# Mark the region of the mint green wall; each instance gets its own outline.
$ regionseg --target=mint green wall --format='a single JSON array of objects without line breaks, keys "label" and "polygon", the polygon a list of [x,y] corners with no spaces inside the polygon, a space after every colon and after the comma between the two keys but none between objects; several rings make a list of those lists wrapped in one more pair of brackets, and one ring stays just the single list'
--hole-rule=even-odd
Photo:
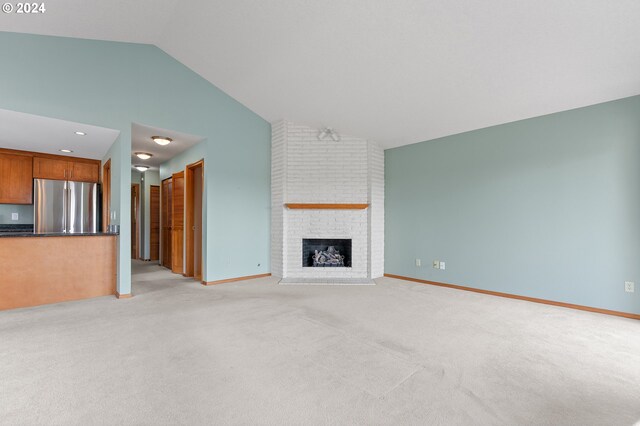
[{"label": "mint green wall", "polygon": [[[33,205],[22,205],[0,204],[0,224],[33,224]],[[15,221],[11,220],[11,213],[19,213],[19,220]]]},{"label": "mint green wall", "polygon": [[[507,124],[385,151],[386,196],[385,205],[385,272],[424,279],[626,312],[640,313],[640,292],[624,293],[624,281],[640,281],[640,96]],[[431,261],[446,260],[446,270],[431,269]],[[422,268],[415,266],[415,258],[422,259]]]},{"label": "mint green wall", "polygon": [[214,280],[269,271],[270,124],[163,52],[155,46],[9,33],[3,32],[0,36],[2,63],[0,70],[0,108],[91,124],[120,130],[120,136],[105,158],[112,158],[113,208],[119,212],[117,221],[121,226],[118,292],[130,292],[130,181],[131,122],[136,122],[186,133],[201,135],[205,138],[208,169],[206,178],[207,198],[214,207],[208,206],[206,280]]},{"label": "mint green wall", "polygon": [[131,183],[134,184],[136,183],[139,184],[141,183],[142,174],[139,171],[135,170],[131,170]]},{"label": "mint green wall", "polygon": [[[130,146],[130,134],[123,134],[123,130],[109,149],[102,161],[101,174],[104,170],[104,165],[107,161],[111,161],[111,179],[110,186],[111,190],[110,213],[110,224],[120,226],[120,234],[118,238],[117,267],[117,291],[121,294],[131,294],[131,267],[130,220],[130,189],[131,177],[128,166]],[[127,220],[122,220],[123,216]],[[0,41],[2,40],[0,33]]]}]

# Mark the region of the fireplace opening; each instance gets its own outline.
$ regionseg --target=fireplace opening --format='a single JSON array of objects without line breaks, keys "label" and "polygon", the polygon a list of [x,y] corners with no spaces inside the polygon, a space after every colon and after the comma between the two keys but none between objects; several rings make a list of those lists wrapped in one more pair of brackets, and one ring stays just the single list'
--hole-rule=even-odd
[{"label": "fireplace opening", "polygon": [[302,250],[302,267],[351,267],[352,239],[303,239]]}]

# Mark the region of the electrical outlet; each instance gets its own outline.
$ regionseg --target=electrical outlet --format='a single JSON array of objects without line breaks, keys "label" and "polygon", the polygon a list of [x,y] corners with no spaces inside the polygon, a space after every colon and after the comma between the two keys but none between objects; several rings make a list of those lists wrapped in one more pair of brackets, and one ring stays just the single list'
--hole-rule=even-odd
[{"label": "electrical outlet", "polygon": [[19,213],[12,213],[11,215],[11,219],[12,221],[16,221],[19,220]]},{"label": "electrical outlet", "polygon": [[440,269],[440,262],[438,260],[434,260],[433,263],[433,268],[438,269]]},{"label": "electrical outlet", "polygon": [[421,259],[417,259],[416,257],[415,262],[415,266],[417,267],[421,267]]},{"label": "electrical outlet", "polygon": [[633,293],[635,290],[635,286],[634,282],[631,282],[627,281],[626,283],[625,281],[625,291],[631,293]]},{"label": "electrical outlet", "polygon": [[446,269],[446,265],[444,261],[440,261],[439,264],[439,269],[444,270]]}]

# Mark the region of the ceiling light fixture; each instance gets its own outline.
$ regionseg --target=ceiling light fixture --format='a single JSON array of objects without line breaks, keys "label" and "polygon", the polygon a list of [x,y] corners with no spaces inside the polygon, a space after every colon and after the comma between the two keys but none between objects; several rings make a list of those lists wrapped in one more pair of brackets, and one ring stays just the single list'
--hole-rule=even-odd
[{"label": "ceiling light fixture", "polygon": [[135,152],[135,155],[142,160],[147,160],[153,156],[152,154],[144,152]]},{"label": "ceiling light fixture", "polygon": [[84,132],[80,131],[76,131],[75,134],[77,135],[84,136],[87,134]]},{"label": "ceiling light fixture", "polygon": [[152,136],[151,139],[158,144],[163,146],[166,145],[167,145],[173,141],[174,140],[168,137],[156,136]]},{"label": "ceiling light fixture", "polygon": [[65,149],[61,149],[58,151],[66,153],[72,153],[73,151],[74,150]]},{"label": "ceiling light fixture", "polygon": [[323,140],[328,137],[330,137],[333,141],[337,142],[341,140],[339,135],[334,129],[325,127],[319,132],[318,137],[317,135],[318,140]]},{"label": "ceiling light fixture", "polygon": [[143,172],[147,171],[149,168],[148,166],[140,165],[136,165],[134,166],[138,171]]}]

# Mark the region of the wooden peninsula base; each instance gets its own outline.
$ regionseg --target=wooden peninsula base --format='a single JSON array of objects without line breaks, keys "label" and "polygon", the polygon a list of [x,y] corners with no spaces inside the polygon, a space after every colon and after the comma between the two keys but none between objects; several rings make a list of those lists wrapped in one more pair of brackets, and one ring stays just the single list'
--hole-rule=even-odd
[{"label": "wooden peninsula base", "polygon": [[21,236],[0,238],[0,310],[39,305],[116,294],[116,236],[107,234],[84,236]]}]

